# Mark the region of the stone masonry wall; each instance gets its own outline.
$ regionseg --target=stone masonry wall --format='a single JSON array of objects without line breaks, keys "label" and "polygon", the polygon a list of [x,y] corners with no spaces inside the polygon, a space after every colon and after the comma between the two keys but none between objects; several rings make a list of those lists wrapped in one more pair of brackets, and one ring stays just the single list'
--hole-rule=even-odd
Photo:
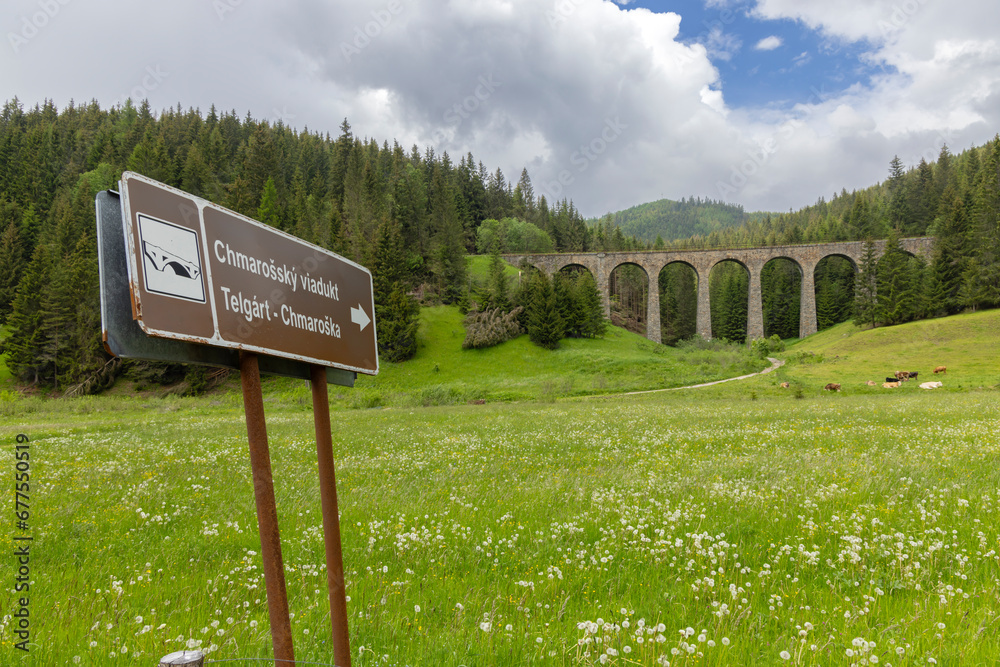
[{"label": "stone masonry wall", "polygon": [[[731,260],[740,263],[749,272],[748,323],[748,340],[763,337],[763,322],[760,275],[763,268],[772,259],[785,258],[794,262],[803,273],[800,313],[800,338],[817,332],[814,273],[819,262],[826,257],[837,255],[850,259],[857,268],[861,260],[863,243],[858,241],[739,249],[548,254],[504,255],[505,260],[516,266],[526,263],[550,275],[569,265],[580,265],[589,270],[594,277],[603,299],[605,315],[610,316],[610,275],[615,268],[624,264],[635,264],[644,270],[648,278],[647,338],[660,343],[660,325],[658,276],[663,267],[675,262],[689,264],[697,274],[697,301],[696,332],[705,338],[711,338],[710,305],[708,277],[712,268],[721,261]],[[930,260],[934,239],[929,237],[903,238],[900,243],[906,252]],[[884,252],[885,241],[876,241],[878,256]]]}]

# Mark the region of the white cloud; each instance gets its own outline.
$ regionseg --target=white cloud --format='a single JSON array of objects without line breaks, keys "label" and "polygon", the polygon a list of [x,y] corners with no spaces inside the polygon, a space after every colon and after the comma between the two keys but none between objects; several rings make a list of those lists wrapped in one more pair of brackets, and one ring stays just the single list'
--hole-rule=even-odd
[{"label": "white cloud", "polygon": [[764,51],[770,51],[778,48],[783,45],[783,41],[780,37],[772,35],[758,41],[755,46],[755,50]]},{"label": "white cloud", "polygon": [[704,44],[711,59],[716,60],[730,61],[734,55],[736,55],[742,46],[742,42],[734,33],[727,33],[717,26],[713,26],[705,37]]},{"label": "white cloud", "polygon": [[[957,150],[990,139],[1000,127],[1000,47],[994,33],[1000,12],[994,0],[969,0],[958,5],[922,0],[830,0],[824,3],[758,0],[755,11],[761,19],[793,19],[816,29],[832,44],[865,40],[868,61],[884,67],[878,78],[833,95],[820,92],[793,108],[734,109],[726,103],[725,86],[709,56],[735,53],[742,47],[736,35],[712,34],[704,45],[678,43],[680,15],[625,8],[603,0],[375,0],[368,2],[292,0],[279,6],[219,0],[228,9],[220,17],[213,3],[191,0],[141,6],[96,0],[90,5],[67,4],[16,52],[11,44],[0,45],[0,89],[30,106],[49,97],[61,105],[98,99],[104,106],[128,91],[142,90],[156,110],[170,106],[230,109],[335,135],[344,116],[360,136],[449,151],[456,161],[469,150],[491,170],[498,166],[512,179],[527,165],[537,193],[571,197],[585,214],[595,215],[658,198],[698,195],[739,201],[749,209],[788,210],[845,188],[864,187],[884,178],[889,159],[897,153],[907,164],[935,156],[943,140]],[[37,0],[12,0],[7,9],[12,31],[38,10]]]}]

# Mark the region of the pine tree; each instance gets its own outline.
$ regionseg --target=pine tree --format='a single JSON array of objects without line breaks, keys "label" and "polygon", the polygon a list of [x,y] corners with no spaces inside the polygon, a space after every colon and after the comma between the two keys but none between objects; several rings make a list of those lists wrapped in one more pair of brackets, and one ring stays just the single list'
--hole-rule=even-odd
[{"label": "pine tree", "polygon": [[962,306],[957,295],[962,282],[967,256],[964,250],[967,241],[966,234],[968,228],[965,202],[949,186],[942,199],[942,207],[947,203],[948,208],[938,229],[931,266],[932,275],[928,305],[930,312],[948,315],[959,312]]},{"label": "pine tree", "polygon": [[24,255],[17,223],[11,220],[0,236],[0,322],[4,322],[12,310],[14,300],[17,292],[17,288],[24,266]]},{"label": "pine tree", "polygon": [[277,190],[273,177],[268,177],[264,187],[259,206],[256,213],[255,219],[265,224],[278,229],[282,229],[282,216],[281,216]]},{"label": "pine tree", "polygon": [[527,328],[530,340],[537,345],[549,349],[554,349],[558,347],[559,340],[563,337],[564,325],[559,315],[555,294],[550,281],[544,273],[537,271],[533,273],[530,300],[527,307]]},{"label": "pine tree", "polygon": [[762,301],[764,336],[778,335],[782,339],[797,337],[799,329],[799,305],[801,290],[801,276],[796,266],[788,260],[774,260],[767,263],[761,273]]},{"label": "pine tree", "polygon": [[375,256],[372,269],[378,342],[380,358],[393,362],[399,362],[413,357],[416,353],[419,306],[415,300],[407,294],[405,282],[406,272],[405,266],[406,256],[398,227],[393,221],[386,221],[379,227],[375,244]]},{"label": "pine tree", "polygon": [[41,222],[35,208],[34,204],[29,204],[22,215],[20,223],[19,235],[22,246],[23,253],[23,258],[26,264],[30,260],[39,236],[41,228]]},{"label": "pine tree", "polygon": [[912,232],[912,221],[906,195],[904,179],[905,173],[899,157],[895,155],[890,163],[890,176],[887,182],[888,198],[888,222],[891,229],[904,230],[908,233]]},{"label": "pine tree", "polygon": [[957,296],[958,304],[975,312],[986,300],[987,287],[982,280],[983,273],[977,257],[973,257],[966,262]]},{"label": "pine tree", "polygon": [[50,283],[49,276],[51,263],[48,245],[40,244],[35,250],[32,260],[20,282],[8,321],[10,332],[9,338],[5,342],[5,350],[8,356],[7,364],[14,376],[24,381],[37,385],[43,379],[44,365],[40,359],[44,336],[42,326],[45,313],[42,308],[42,299],[43,291]]},{"label": "pine tree", "polygon": [[976,239],[975,249],[980,275],[977,280],[980,287],[977,291],[980,305],[993,306],[1000,304],[1000,134],[983,148],[984,155],[978,177],[973,208],[974,220],[972,231]]},{"label": "pine tree", "polygon": [[899,231],[894,229],[886,242],[884,253],[878,264],[877,296],[879,319],[888,325],[896,325],[907,321],[912,318],[914,307],[914,294],[913,273],[910,269],[908,255],[901,249]]},{"label": "pine tree", "polygon": [[607,320],[604,315],[604,307],[602,297],[592,274],[588,271],[579,271],[574,284],[574,294],[580,316],[579,332],[581,336],[592,338],[599,338],[604,336],[607,328]]},{"label": "pine tree", "polygon": [[495,238],[491,246],[489,264],[488,283],[487,287],[488,297],[484,308],[499,309],[506,312],[511,309],[509,280],[506,274],[506,264],[501,257],[499,239]]},{"label": "pine tree", "polygon": [[443,173],[443,169],[435,169],[431,199],[431,226],[434,232],[431,242],[430,269],[433,275],[438,292],[445,303],[456,303],[466,290],[466,274],[464,233],[455,207],[454,194]]},{"label": "pine tree", "polygon": [[192,144],[187,153],[181,173],[181,189],[192,194],[211,200],[219,194],[217,187],[213,182],[214,180],[203,156],[201,149],[198,144]]},{"label": "pine tree", "polygon": [[723,261],[712,270],[710,278],[711,284],[711,319],[713,336],[735,342],[745,342],[747,330],[748,300],[748,278],[746,270],[743,266],[733,261]]},{"label": "pine tree", "polygon": [[877,325],[879,318],[878,285],[878,261],[877,248],[873,238],[868,237],[862,247],[862,256],[857,279],[855,283],[854,322],[857,326],[869,325],[874,329]]},{"label": "pine tree", "polygon": [[582,337],[583,315],[579,307],[573,287],[573,280],[570,274],[564,271],[559,271],[552,277],[552,287],[554,294],[557,313],[563,324],[563,332],[562,337]]},{"label": "pine tree", "polygon": [[818,329],[822,330],[851,318],[854,296],[855,268],[852,262],[845,257],[830,256],[820,261],[815,271],[817,321]]}]

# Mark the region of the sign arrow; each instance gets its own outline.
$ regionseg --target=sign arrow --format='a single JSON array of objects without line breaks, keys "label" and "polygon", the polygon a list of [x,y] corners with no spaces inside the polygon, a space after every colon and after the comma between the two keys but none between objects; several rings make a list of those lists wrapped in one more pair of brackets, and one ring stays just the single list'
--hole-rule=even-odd
[{"label": "sign arrow", "polygon": [[360,327],[359,331],[363,331],[370,322],[371,321],[369,317],[363,309],[360,302],[358,308],[351,307],[351,319],[352,323],[358,324]]}]

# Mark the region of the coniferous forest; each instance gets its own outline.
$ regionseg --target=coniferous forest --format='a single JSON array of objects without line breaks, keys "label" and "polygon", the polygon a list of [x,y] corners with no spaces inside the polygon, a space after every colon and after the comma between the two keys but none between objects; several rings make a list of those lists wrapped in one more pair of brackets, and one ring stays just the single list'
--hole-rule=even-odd
[{"label": "coniferous forest", "polygon": [[[526,169],[515,182],[467,154],[455,163],[449,154],[355,136],[346,118],[337,137],[227,113],[176,108],[154,113],[146,103],[103,109],[95,102],[58,109],[50,102],[26,110],[17,99],[5,103],[0,119],[0,314],[7,365],[22,383],[57,388],[101,389],[122,369],[111,362],[101,346],[94,204],[96,191],[115,187],[122,171],[132,169],[329,249],[373,270],[380,356],[386,361],[403,361],[415,352],[417,315],[421,303],[455,303],[495,324],[503,339],[519,325],[540,345],[553,348],[564,335],[599,335],[593,280],[528,280],[520,291],[509,294],[501,277],[482,289],[470,284],[465,257],[472,253],[599,251],[773,245],[809,242],[888,239],[888,252],[878,260],[873,252],[857,267],[844,258],[830,257],[816,269],[817,313],[820,329],[850,318],[870,327],[1000,305],[1000,138],[955,155],[943,146],[936,162],[905,169],[897,157],[890,162],[888,180],[862,191],[842,192],[797,211],[779,214],[745,214],[741,207],[690,199],[675,205],[645,205],[588,225],[569,200],[552,202],[535,195]],[[774,261],[762,274],[765,336],[796,337],[801,276],[792,262]],[[745,340],[747,279],[742,266],[723,264],[711,276],[713,336]],[[695,279],[683,266],[670,266],[659,277],[663,342],[672,344],[694,335]],[[646,275],[623,265],[612,276],[612,322],[644,332]],[[897,239],[920,234],[938,239],[928,264],[903,252]],[[672,214],[677,225],[650,238],[658,211]],[[162,376],[193,371],[158,367],[148,372]],[[668,238],[689,229],[695,234],[686,238]],[[496,333],[489,325],[482,340]]]},{"label": "coniferous forest", "polygon": [[[168,109],[155,115],[146,103],[103,109],[95,102],[58,109],[50,102],[27,110],[16,99],[6,103],[0,116],[0,320],[8,334],[3,344],[10,370],[23,382],[63,389],[99,375],[109,361],[101,346],[94,199],[97,190],[115,188],[122,171],[133,170],[229,208],[338,253],[373,270],[380,353],[385,361],[403,360],[414,353],[417,302],[459,303],[468,298],[467,253],[475,252],[478,228],[484,220],[514,220],[529,225],[545,248],[558,251],[591,250],[594,237],[570,201],[550,202],[535,196],[526,170],[515,183],[466,154],[455,163],[449,155],[356,137],[345,118],[336,137],[215,111]],[[500,251],[523,249],[499,235]]]}]

